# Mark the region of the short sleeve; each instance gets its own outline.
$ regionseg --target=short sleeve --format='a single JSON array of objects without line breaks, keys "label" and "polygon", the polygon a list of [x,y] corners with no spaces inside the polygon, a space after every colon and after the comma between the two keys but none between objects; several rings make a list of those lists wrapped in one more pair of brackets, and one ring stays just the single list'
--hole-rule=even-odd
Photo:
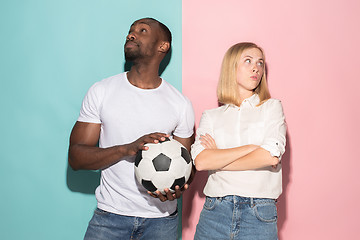
[{"label": "short sleeve", "polygon": [[194,111],[191,101],[187,98],[185,96],[185,103],[181,113],[179,122],[173,134],[181,138],[188,138],[192,136],[194,131],[194,124],[195,120]]},{"label": "short sleeve", "polygon": [[[201,135],[205,135],[206,133],[212,136],[213,138],[213,130],[211,121],[209,116],[205,110],[202,115],[200,121],[198,129],[196,131],[196,136],[194,144],[191,147],[191,155],[194,160],[205,148],[201,145],[200,138]],[[194,164],[195,166],[195,161]]]},{"label": "short sleeve", "polygon": [[83,100],[82,105],[79,116],[78,121],[82,122],[97,123],[101,123],[101,119],[100,114],[101,111],[102,101],[104,94],[104,88],[101,84],[101,82],[98,82],[91,86]]},{"label": "short sleeve", "polygon": [[286,139],[286,125],[285,118],[282,105],[280,101],[275,99],[272,99],[263,104],[267,104],[265,124],[266,124],[264,140],[261,147],[270,152],[273,157],[278,157],[280,160],[285,151]]}]

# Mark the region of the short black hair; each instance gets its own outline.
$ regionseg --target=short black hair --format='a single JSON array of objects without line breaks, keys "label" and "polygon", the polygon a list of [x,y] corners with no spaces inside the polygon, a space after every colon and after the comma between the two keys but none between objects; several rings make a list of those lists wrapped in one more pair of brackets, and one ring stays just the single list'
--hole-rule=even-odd
[{"label": "short black hair", "polygon": [[168,41],[171,47],[172,37],[172,35],[169,29],[166,25],[155,19],[150,17],[146,17],[145,19],[146,19],[157,22],[159,25],[161,29],[165,35],[166,39],[166,41]]}]

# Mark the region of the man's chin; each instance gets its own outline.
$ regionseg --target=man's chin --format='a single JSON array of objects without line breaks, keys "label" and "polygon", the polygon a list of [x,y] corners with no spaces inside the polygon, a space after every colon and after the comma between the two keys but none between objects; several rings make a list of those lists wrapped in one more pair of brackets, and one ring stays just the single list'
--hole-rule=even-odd
[{"label": "man's chin", "polygon": [[125,60],[128,61],[133,61],[137,59],[138,57],[138,55],[131,54],[127,53],[125,53]]}]

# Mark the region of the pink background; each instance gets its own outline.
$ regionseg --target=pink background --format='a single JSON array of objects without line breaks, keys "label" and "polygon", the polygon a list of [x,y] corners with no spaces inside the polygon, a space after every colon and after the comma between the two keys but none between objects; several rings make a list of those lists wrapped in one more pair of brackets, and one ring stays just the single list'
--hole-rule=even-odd
[{"label": "pink background", "polygon": [[[283,192],[278,205],[279,221],[278,225],[280,239],[358,239],[360,208],[358,202],[360,195],[359,173],[360,163],[358,154],[360,111],[357,103],[360,86],[359,70],[360,38],[359,28],[360,18],[360,1],[354,0],[283,1],[277,0],[268,1],[262,0],[254,1],[225,0],[227,1],[183,0],[183,92],[192,100],[196,113],[196,127],[204,109],[217,107],[216,88],[220,66],[225,51],[236,42],[253,41],[264,48],[268,66],[268,82],[272,96],[282,100],[288,125],[288,142],[283,162]],[[207,173],[199,172],[189,190],[184,194],[183,205],[183,240],[192,239],[204,200],[202,190],[207,178]]]}]

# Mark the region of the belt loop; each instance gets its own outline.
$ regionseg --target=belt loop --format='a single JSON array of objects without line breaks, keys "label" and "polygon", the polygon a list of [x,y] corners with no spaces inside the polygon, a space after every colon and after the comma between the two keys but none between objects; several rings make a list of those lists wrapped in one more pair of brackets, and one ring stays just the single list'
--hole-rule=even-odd
[{"label": "belt loop", "polygon": [[255,205],[254,202],[254,200],[251,196],[250,198],[250,205],[252,209]]}]

